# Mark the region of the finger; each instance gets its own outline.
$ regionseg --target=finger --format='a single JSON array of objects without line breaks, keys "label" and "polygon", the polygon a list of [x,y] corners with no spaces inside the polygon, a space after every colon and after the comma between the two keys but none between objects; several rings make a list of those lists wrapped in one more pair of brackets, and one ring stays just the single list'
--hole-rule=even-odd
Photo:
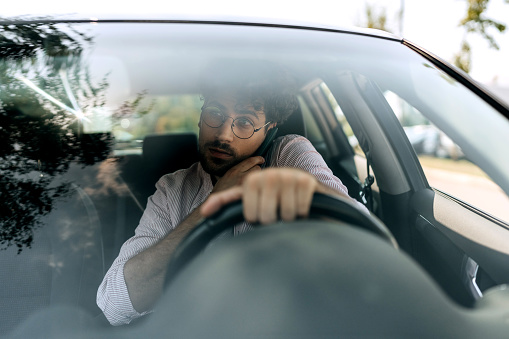
[{"label": "finger", "polygon": [[236,186],[229,189],[216,193],[211,194],[207,200],[203,203],[200,209],[201,216],[207,217],[211,215],[217,211],[223,206],[231,202],[241,199],[242,195],[242,187]]},{"label": "finger", "polygon": [[316,179],[310,175],[302,173],[296,177],[296,194],[297,202],[296,200],[297,211],[297,215],[303,217],[308,217],[309,213],[312,197],[316,187]]},{"label": "finger", "polygon": [[281,190],[279,203],[280,207],[280,216],[283,221],[291,221],[295,219],[297,213],[296,200],[296,182],[294,176],[288,176],[283,178],[282,179]]},{"label": "finger", "polygon": [[261,171],[261,167],[258,165],[255,166],[247,170],[246,173],[256,172],[257,171]]},{"label": "finger", "polygon": [[263,157],[257,156],[255,157],[251,157],[246,159],[243,167],[243,171],[247,171],[253,168],[254,167],[258,166],[258,167],[265,162],[265,159]]},{"label": "finger", "polygon": [[250,175],[252,174],[250,173],[255,173],[261,171],[261,167],[259,166],[255,166],[245,172],[241,175],[239,180],[239,184],[242,184],[247,176]]},{"label": "finger", "polygon": [[245,220],[253,223],[258,221],[257,215],[258,211],[260,189],[262,182],[262,171],[254,173],[246,177],[244,181],[242,186],[243,190],[243,211]]},{"label": "finger", "polygon": [[256,166],[259,166],[265,162],[265,158],[258,156],[254,157],[250,157],[244,160],[230,169],[230,171],[241,172],[245,172]]},{"label": "finger", "polygon": [[278,204],[280,200],[279,194],[281,189],[280,187],[281,179],[277,172],[273,171],[266,171],[264,177],[264,182],[260,190],[260,195],[258,207],[258,219],[262,224],[266,224],[273,223],[277,221],[277,211],[279,206]]}]

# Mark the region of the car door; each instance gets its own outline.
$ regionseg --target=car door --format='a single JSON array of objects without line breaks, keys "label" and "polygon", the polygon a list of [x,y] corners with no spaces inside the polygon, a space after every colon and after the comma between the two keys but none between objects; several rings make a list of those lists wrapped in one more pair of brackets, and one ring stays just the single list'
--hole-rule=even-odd
[{"label": "car door", "polygon": [[[404,121],[394,112],[399,108],[390,102],[392,95],[413,112],[424,113],[428,106],[403,91],[397,95],[397,87],[388,89],[384,83],[354,72],[346,72],[329,80],[328,84],[342,109],[372,167],[377,178],[381,210],[378,214],[394,233],[402,248],[421,264],[451,298],[463,305],[468,306],[481,297],[486,289],[509,281],[509,269],[506,264],[509,258],[509,225],[497,213],[476,206],[468,197],[479,195],[482,190],[456,179],[456,184],[443,187],[448,182],[447,178],[437,181],[432,172],[426,169],[430,157],[424,157],[412,137],[404,126]],[[447,158],[450,165],[457,170],[462,162],[470,163],[469,167],[479,170],[462,152],[455,143],[446,155],[440,146],[435,146],[435,155],[439,161]],[[453,135],[449,136],[430,123],[435,130],[434,134],[445,140],[459,139],[466,149],[473,147],[461,132],[456,132],[450,122],[437,120]],[[496,187],[497,197],[487,193],[488,207],[505,199],[501,211],[509,206],[506,194],[483,173],[482,179]],[[447,190],[471,188],[466,192],[466,199]],[[461,173],[451,171],[447,177],[457,179]],[[467,100],[482,101],[472,93],[468,93],[473,97]],[[486,105],[486,111],[492,114],[498,113]],[[323,112],[332,119],[334,114]],[[466,159],[452,159],[460,155]]]}]

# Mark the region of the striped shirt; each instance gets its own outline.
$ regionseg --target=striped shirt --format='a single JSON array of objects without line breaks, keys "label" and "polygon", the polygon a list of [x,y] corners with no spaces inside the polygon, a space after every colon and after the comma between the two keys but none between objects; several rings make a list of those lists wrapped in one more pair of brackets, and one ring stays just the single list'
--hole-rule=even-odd
[{"label": "striped shirt", "polygon": [[[139,313],[134,309],[130,300],[123,272],[125,263],[132,257],[158,242],[166,236],[186,218],[188,214],[201,205],[211,193],[213,186],[210,175],[205,172],[200,163],[196,163],[189,168],[165,175],[156,184],[157,191],[148,199],[147,206],[133,237],[127,240],[120,249],[120,253],[106,274],[98,290],[97,297],[97,303],[111,324],[116,325],[126,324],[149,312]],[[268,167],[289,167],[302,169],[314,175],[320,183],[348,196],[347,189],[328,167],[321,156],[306,138],[296,135],[287,135],[276,140],[268,155]],[[248,231],[252,226],[245,223],[235,226],[234,235]],[[356,203],[367,212],[363,205],[352,199]]]}]

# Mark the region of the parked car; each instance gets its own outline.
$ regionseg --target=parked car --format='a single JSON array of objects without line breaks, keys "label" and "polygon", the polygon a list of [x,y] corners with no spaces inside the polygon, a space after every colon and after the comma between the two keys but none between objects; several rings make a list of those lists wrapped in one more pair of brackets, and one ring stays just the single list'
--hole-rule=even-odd
[{"label": "parked car", "polygon": [[444,133],[432,125],[415,125],[413,126],[404,126],[405,132],[416,153],[420,155],[430,155],[442,158],[447,158],[458,159],[464,156],[460,148]]},{"label": "parked car", "polygon": [[[390,92],[420,112],[451,140],[507,194],[509,190],[509,151],[507,146],[509,107],[459,70],[407,40],[380,31],[250,19],[190,18],[183,20],[74,20],[46,19],[0,20],[0,286],[0,334],[9,338],[140,337],[209,337],[216,338],[275,337],[361,337],[506,338],[508,331],[509,296],[505,286],[509,281],[509,223],[437,188],[431,187],[404,129],[386,97]],[[213,246],[203,255],[184,262],[153,313],[140,322],[115,329],[107,323],[96,305],[96,291],[105,273],[117,255],[123,242],[133,235],[156,181],[163,175],[187,167],[197,160],[197,124],[201,109],[200,72],[213,60],[253,60],[273,63],[285,68],[298,84],[299,108],[279,131],[280,135],[299,134],[309,138],[334,173],[347,185],[350,195],[368,206],[374,218],[356,214],[350,206],[334,200],[316,201],[315,214],[329,216],[264,227]],[[223,228],[235,223],[219,216],[213,222]]]}]

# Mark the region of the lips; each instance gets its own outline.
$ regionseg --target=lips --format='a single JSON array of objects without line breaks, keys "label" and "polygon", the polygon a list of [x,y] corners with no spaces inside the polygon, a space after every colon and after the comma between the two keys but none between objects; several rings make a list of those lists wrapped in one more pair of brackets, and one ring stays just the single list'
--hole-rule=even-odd
[{"label": "lips", "polygon": [[209,150],[210,154],[214,157],[224,159],[229,158],[233,155],[232,154],[222,149],[218,148],[209,148]]}]

